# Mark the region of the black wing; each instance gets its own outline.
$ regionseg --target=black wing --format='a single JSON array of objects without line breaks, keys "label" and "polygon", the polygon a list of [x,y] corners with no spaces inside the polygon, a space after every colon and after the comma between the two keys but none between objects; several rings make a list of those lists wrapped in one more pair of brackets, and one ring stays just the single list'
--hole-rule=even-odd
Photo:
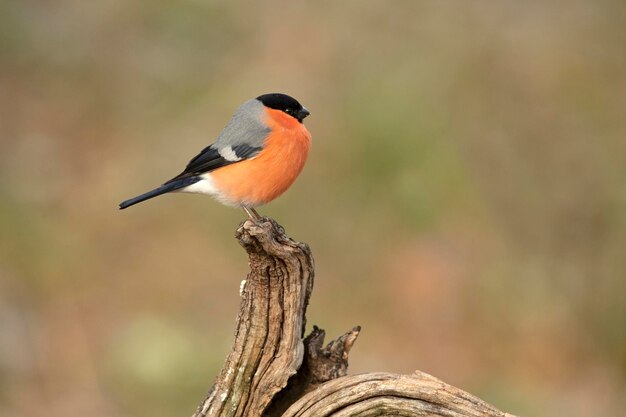
[{"label": "black wing", "polygon": [[222,155],[213,144],[205,148],[189,162],[183,172],[164,184],[183,178],[194,177],[237,162],[254,157],[262,150],[262,147],[255,147],[245,144],[234,145],[236,146],[222,148]]}]

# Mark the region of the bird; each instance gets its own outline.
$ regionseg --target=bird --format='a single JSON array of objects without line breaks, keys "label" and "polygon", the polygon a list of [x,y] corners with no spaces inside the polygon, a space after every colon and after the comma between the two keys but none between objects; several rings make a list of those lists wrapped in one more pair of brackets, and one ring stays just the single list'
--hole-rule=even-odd
[{"label": "bird", "polygon": [[302,122],[310,114],[309,110],[292,97],[281,93],[268,93],[249,100],[240,105],[214,142],[205,148],[189,162],[181,173],[152,190],[120,203],[118,209],[125,209],[136,204],[163,194],[174,192],[199,193],[211,196],[219,202],[228,206],[242,208],[251,220],[258,221],[261,217],[255,208],[273,200],[285,192],[293,183],[304,167],[311,145],[311,135]]}]

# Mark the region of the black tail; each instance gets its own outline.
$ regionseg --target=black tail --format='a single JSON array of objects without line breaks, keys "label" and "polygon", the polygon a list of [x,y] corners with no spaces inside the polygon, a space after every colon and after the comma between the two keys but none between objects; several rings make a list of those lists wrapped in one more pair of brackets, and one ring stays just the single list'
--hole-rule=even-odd
[{"label": "black tail", "polygon": [[176,179],[169,181],[161,186],[155,189],[135,197],[122,202],[119,205],[119,209],[124,209],[131,206],[141,202],[166,193],[180,189],[195,183],[202,179],[199,177],[188,177],[186,178]]}]

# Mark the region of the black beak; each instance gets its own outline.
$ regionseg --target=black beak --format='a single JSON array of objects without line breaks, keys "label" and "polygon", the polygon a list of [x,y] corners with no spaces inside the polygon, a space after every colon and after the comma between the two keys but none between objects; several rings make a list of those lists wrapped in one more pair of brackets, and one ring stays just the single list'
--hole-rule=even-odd
[{"label": "black beak", "polygon": [[310,115],[310,112],[304,107],[302,107],[297,113],[297,118],[301,123],[303,119]]}]

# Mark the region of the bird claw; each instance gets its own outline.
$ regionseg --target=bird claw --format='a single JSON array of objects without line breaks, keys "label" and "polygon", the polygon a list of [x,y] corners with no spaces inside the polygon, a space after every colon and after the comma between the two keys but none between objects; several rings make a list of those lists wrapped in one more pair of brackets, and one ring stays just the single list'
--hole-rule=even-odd
[{"label": "bird claw", "polygon": [[250,207],[242,207],[243,209],[248,215],[251,221],[255,223],[259,223],[262,219],[260,215],[254,208]]}]

